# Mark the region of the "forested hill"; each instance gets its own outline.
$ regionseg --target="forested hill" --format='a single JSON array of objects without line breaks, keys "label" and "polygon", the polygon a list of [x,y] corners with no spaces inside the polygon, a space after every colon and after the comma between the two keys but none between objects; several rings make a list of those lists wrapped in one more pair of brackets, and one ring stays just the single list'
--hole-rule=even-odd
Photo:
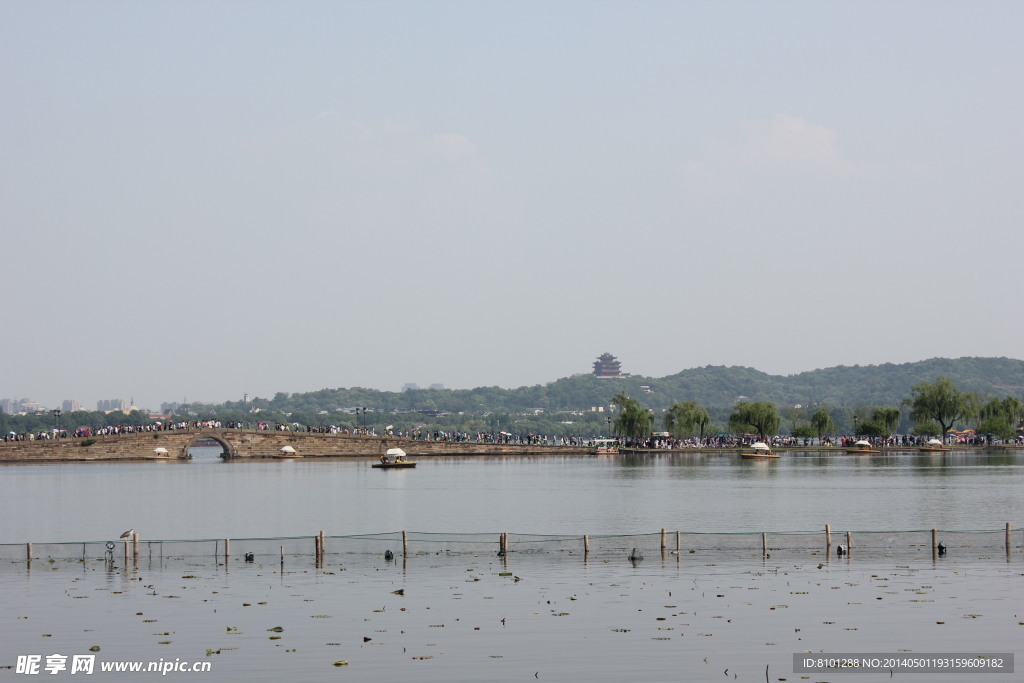
[{"label": "forested hill", "polygon": [[894,405],[911,396],[912,386],[922,382],[932,382],[939,377],[948,377],[963,390],[975,392],[981,395],[1024,397],[1024,361],[1004,358],[973,358],[945,359],[938,358],[914,363],[832,367],[786,376],[769,375],[750,368],[706,367],[684,371],[651,384],[668,393],[693,393],[703,405],[729,406],[742,395],[752,400],[773,402],[778,405],[823,404],[839,406],[874,405]]},{"label": "forested hill", "polygon": [[431,410],[475,414],[491,412],[525,413],[535,411],[587,410],[592,407],[607,405],[614,394],[624,392],[650,408],[663,409],[675,402],[691,400],[709,407],[730,407],[738,400],[765,401],[781,406],[824,404],[833,406],[896,405],[910,396],[914,384],[935,381],[939,376],[951,378],[962,390],[976,392],[983,396],[1014,396],[1024,399],[1024,361],[1005,358],[966,358],[952,359],[937,358],[913,363],[833,367],[786,376],[770,375],[752,368],[711,366],[686,370],[663,378],[632,377],[600,379],[589,374],[564,378],[542,385],[509,389],[487,387],[465,390],[419,389],[402,392],[384,392],[366,388],[332,389],[290,395],[279,392],[273,399],[253,399],[250,404],[230,403],[224,407],[242,409],[256,407],[287,412],[335,411],[360,406],[376,410]]}]

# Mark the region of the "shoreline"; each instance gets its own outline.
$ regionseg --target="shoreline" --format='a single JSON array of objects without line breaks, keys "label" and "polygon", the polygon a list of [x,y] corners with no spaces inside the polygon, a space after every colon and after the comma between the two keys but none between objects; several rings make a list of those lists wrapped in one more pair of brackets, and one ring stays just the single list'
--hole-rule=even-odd
[{"label": "shoreline", "polygon": [[[231,455],[227,450],[218,457],[222,461],[272,460],[331,460],[356,462],[380,458],[380,451],[386,446],[399,445],[405,449],[409,458],[429,458],[441,456],[467,457],[548,456],[580,456],[603,457],[649,455],[738,455],[749,450],[748,446],[668,448],[643,448],[623,447],[611,452],[596,452],[591,446],[568,446],[429,441],[411,441],[392,437],[372,438],[372,443],[364,437],[353,445],[349,438],[343,452],[301,453],[284,457],[275,452],[258,452],[247,455]],[[148,453],[135,447],[126,453],[123,448],[109,450],[103,447],[125,444],[117,436],[98,442],[85,453],[77,443],[61,442],[16,442],[13,448],[0,446],[0,465],[8,464],[146,462],[187,462],[192,459],[186,445],[181,449],[186,455]],[[955,445],[940,449],[927,449],[917,446],[879,446],[866,453],[857,453],[855,449],[838,446],[782,446],[772,449],[780,455],[810,453],[868,456],[895,453],[948,454],[968,452],[1011,452],[1024,450],[1024,445],[995,444],[991,445]]]}]

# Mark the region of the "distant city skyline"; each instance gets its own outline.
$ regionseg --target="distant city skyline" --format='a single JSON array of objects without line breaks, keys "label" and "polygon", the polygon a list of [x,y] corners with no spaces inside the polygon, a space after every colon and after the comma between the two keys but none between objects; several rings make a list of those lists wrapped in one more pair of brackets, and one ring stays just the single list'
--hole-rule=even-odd
[{"label": "distant city skyline", "polygon": [[166,401],[222,401],[358,386],[398,391],[407,382],[442,382],[449,388],[529,386],[590,370],[593,357],[612,349],[633,376],[659,377],[706,364],[748,366],[773,374],[934,358],[1019,356],[1024,335],[1019,267],[1024,248],[1024,135],[1023,51],[1019,48],[1024,3],[989,0],[967,3],[904,0],[896,3],[498,1],[235,3],[7,0],[1,4],[0,159],[6,315],[0,358],[0,394],[56,406],[73,399],[88,407],[112,396],[151,409]]}]

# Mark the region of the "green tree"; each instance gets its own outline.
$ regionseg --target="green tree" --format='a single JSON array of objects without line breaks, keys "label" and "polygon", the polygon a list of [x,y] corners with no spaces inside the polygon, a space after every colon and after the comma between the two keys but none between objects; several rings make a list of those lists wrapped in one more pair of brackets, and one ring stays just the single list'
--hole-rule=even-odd
[{"label": "green tree", "polygon": [[665,429],[676,436],[692,434],[695,430],[699,430],[699,438],[703,440],[706,428],[710,423],[710,417],[706,408],[693,401],[687,401],[683,403],[676,402],[669,407],[663,419]]},{"label": "green tree", "polygon": [[735,432],[754,432],[763,440],[770,435],[777,435],[781,420],[774,404],[766,402],[741,402],[736,404],[729,418],[730,428]]},{"label": "green tree", "polygon": [[990,434],[998,438],[1005,440],[1012,440],[1016,435],[1016,429],[1008,424],[1002,416],[985,418],[977,425],[976,430],[979,435]]},{"label": "green tree", "polygon": [[654,416],[636,400],[631,398],[620,392],[613,397],[611,402],[619,407],[619,415],[615,418],[614,425],[616,433],[629,437],[643,437],[650,434]]},{"label": "green tree", "polygon": [[1024,405],[1017,397],[1008,396],[1002,399],[994,398],[987,403],[978,407],[977,414],[979,421],[975,428],[978,434],[990,434],[1005,440],[1013,439],[1016,435],[1017,427],[1024,415]]},{"label": "green tree", "polygon": [[898,407],[885,407],[872,410],[871,422],[872,421],[884,427],[885,434],[882,436],[888,436],[896,432],[900,424],[902,414]]},{"label": "green tree", "polygon": [[944,434],[942,427],[937,423],[933,421],[926,421],[916,424],[911,430],[913,434],[920,436],[930,436],[937,437]]},{"label": "green tree", "polygon": [[811,416],[811,425],[816,432],[820,443],[825,434],[833,434],[836,430],[835,424],[831,415],[825,408],[820,408]]},{"label": "green tree", "polygon": [[858,427],[858,435],[870,437],[888,437],[891,433],[883,422],[875,419],[869,419],[861,422]]},{"label": "green tree", "polygon": [[815,430],[813,426],[809,425],[801,425],[796,427],[791,432],[791,436],[799,438],[810,438],[815,436]]},{"label": "green tree", "polygon": [[1001,417],[1013,428],[1017,428],[1024,419],[1024,402],[1012,396],[1008,396],[1000,400],[994,400],[982,409],[983,413],[988,412],[989,417],[997,415]]},{"label": "green tree", "polygon": [[911,409],[911,417],[918,422],[919,426],[929,422],[937,423],[941,429],[942,439],[945,444],[947,431],[959,420],[963,418],[970,407],[970,395],[960,390],[950,378],[940,377],[933,383],[922,382],[912,388],[912,398],[905,400]]}]

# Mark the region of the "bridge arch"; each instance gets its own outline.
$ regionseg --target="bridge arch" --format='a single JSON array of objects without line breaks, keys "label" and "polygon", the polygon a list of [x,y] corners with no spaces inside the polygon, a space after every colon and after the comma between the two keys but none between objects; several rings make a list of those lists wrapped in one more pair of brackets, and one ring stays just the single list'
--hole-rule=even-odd
[{"label": "bridge arch", "polygon": [[210,440],[215,442],[222,447],[222,457],[230,459],[238,456],[238,449],[237,445],[227,438],[224,430],[203,430],[190,435],[190,437],[185,443],[181,451],[181,457],[185,458],[189,457],[189,450],[198,440]]}]

